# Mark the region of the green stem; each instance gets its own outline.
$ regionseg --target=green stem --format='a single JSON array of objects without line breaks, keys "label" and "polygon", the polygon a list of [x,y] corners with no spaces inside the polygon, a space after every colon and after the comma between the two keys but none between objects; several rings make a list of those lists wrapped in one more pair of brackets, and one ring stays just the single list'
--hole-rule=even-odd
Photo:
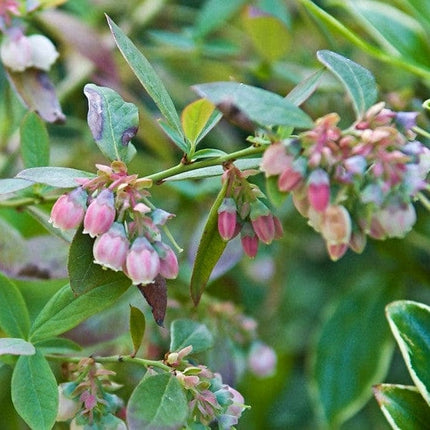
[{"label": "green stem", "polygon": [[416,126],[414,126],[411,130],[418,134],[424,136],[422,137],[430,138],[430,134],[429,132],[425,130],[420,127]]},{"label": "green stem", "polygon": [[52,195],[54,196],[44,197],[39,196],[35,197],[26,197],[7,200],[0,200],[0,207],[16,207],[14,208],[24,207],[32,205],[37,205],[43,203],[55,201],[58,199],[58,195]]},{"label": "green stem", "polygon": [[236,159],[242,158],[264,152],[266,146],[253,146],[228,154],[219,157],[213,158],[207,160],[185,164],[181,163],[178,165],[160,172],[147,176],[147,178],[152,179],[156,183],[161,183],[166,179],[173,176],[183,173],[207,167],[215,166],[220,165],[228,161],[232,161]]},{"label": "green stem", "polygon": [[[165,371],[169,372],[173,369],[160,361],[133,357],[129,356],[119,356],[114,356],[98,357],[96,356],[92,357],[96,362],[101,363],[122,363],[120,362],[133,363],[147,368],[150,367],[155,367]],[[48,354],[44,357],[52,361],[57,361],[75,363],[79,363],[82,359],[87,357],[75,357],[63,356],[51,354]]]}]

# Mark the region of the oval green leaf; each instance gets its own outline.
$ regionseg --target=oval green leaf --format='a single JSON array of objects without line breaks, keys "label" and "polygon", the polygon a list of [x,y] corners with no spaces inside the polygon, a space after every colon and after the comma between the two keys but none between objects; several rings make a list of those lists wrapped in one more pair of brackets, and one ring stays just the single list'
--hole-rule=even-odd
[{"label": "oval green leaf", "polygon": [[48,166],[49,164],[49,138],[45,123],[43,121],[35,112],[28,112],[21,123],[20,132],[20,149],[25,168]]},{"label": "oval green leaf", "polygon": [[91,178],[96,176],[94,174],[84,171],[76,169],[64,167],[36,167],[32,168],[26,169],[17,174],[15,178],[23,179],[30,181],[47,185],[58,188],[73,188],[78,186],[76,179],[83,178]]},{"label": "oval green leaf", "polygon": [[23,179],[13,178],[9,178],[5,179],[0,179],[0,194],[6,194],[16,192],[34,185],[34,182],[28,181]]},{"label": "oval green leaf", "polygon": [[171,334],[170,351],[178,351],[190,345],[193,347],[192,353],[196,353],[204,351],[211,348],[214,343],[213,337],[206,325],[187,319],[179,319],[173,321],[171,327]]},{"label": "oval green leaf", "polygon": [[260,88],[234,82],[216,82],[204,84],[196,85],[192,87],[200,96],[205,97],[216,105],[229,104],[244,114],[252,121],[260,125],[269,127],[279,125],[291,126],[295,127],[304,128],[312,127],[313,123],[310,117],[292,103],[279,95]]},{"label": "oval green leaf", "polygon": [[317,59],[330,70],[342,83],[350,96],[357,118],[361,118],[367,109],[375,103],[377,98],[377,90],[375,80],[372,74],[364,67],[334,52],[326,50],[317,51]]},{"label": "oval green leaf", "polygon": [[186,136],[194,147],[197,143],[198,139],[211,117],[216,107],[211,102],[206,99],[199,99],[186,106],[182,112],[181,119],[182,127]]},{"label": "oval green leaf", "polygon": [[193,302],[196,306],[199,302],[213,269],[223,253],[226,246],[227,242],[222,239],[218,231],[218,209],[224,198],[226,191],[227,181],[225,181],[209,213],[197,251],[192,273],[190,285],[190,291]]},{"label": "oval green leaf", "polygon": [[386,311],[387,317],[392,331],[403,356],[405,362],[412,379],[426,402],[430,405],[430,370],[428,365],[430,360],[430,307],[417,302],[403,300],[394,302],[387,306]]},{"label": "oval green leaf", "polygon": [[30,339],[33,343],[48,339],[65,332],[71,329],[89,317],[114,304],[127,289],[131,285],[129,280],[116,281],[97,287],[82,295],[75,297],[69,285],[66,285],[55,294],[48,302],[37,317],[31,328],[30,335]]},{"label": "oval green leaf", "polygon": [[248,7],[248,10],[244,17],[243,21],[245,29],[259,55],[265,60],[272,63],[278,60],[287,53],[290,47],[291,39],[290,33],[284,22],[277,17],[266,14],[262,11],[260,11],[254,7]]},{"label": "oval green leaf", "polygon": [[184,390],[175,376],[168,374],[160,374],[152,376],[145,377],[139,384],[132,393],[128,403],[126,412],[128,429],[132,430],[177,430],[182,429],[185,424],[188,413],[187,399]]},{"label": "oval green leaf", "polygon": [[19,355],[34,355],[36,351],[34,347],[31,343],[27,342],[23,339],[19,338],[0,338],[0,355],[6,354]]},{"label": "oval green leaf", "polygon": [[12,400],[17,412],[32,429],[37,430],[50,430],[54,425],[58,409],[58,395],[57,382],[47,361],[39,351],[35,355],[25,356],[20,356],[13,372],[12,379]]},{"label": "oval green leaf", "polygon": [[89,105],[87,121],[95,141],[102,153],[111,161],[120,160],[126,163],[130,162],[136,152],[135,148],[130,142],[137,132],[139,124],[138,110],[136,106],[132,103],[125,102],[120,95],[110,88],[100,87],[93,84],[87,84],[84,88],[84,93],[88,100]]},{"label": "oval green leaf", "polygon": [[141,345],[144,336],[146,323],[145,316],[142,311],[138,308],[130,305],[130,316],[129,320],[130,334],[132,339],[134,350],[132,356],[133,357],[136,355]]},{"label": "oval green leaf", "polygon": [[4,275],[0,272],[0,327],[9,337],[26,338],[29,332],[30,326],[30,320],[27,307],[23,297],[20,291],[13,282],[12,282]]},{"label": "oval green leaf", "polygon": [[371,396],[371,386],[383,379],[388,368],[393,347],[390,334],[384,316],[384,307],[394,295],[392,286],[372,285],[348,293],[336,306],[333,313],[324,323],[316,344],[312,359],[312,373],[314,393],[323,416],[330,428],[335,428],[357,412]]},{"label": "oval green leaf", "polygon": [[390,384],[381,384],[373,387],[373,393],[383,413],[393,429],[398,430],[404,429],[411,430],[423,430],[430,429],[430,409],[420,394],[416,387]]}]

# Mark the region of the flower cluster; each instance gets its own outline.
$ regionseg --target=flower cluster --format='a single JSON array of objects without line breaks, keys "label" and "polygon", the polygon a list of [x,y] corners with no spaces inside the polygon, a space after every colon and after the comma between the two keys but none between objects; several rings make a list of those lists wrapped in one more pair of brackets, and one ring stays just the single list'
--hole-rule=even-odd
[{"label": "flower cluster", "polygon": [[117,415],[123,406],[122,400],[114,394],[110,393],[116,387],[108,378],[116,373],[115,372],[105,369],[91,358],[85,358],[78,363],[73,370],[74,381],[60,384],[58,388],[59,392],[59,407],[56,421],[70,421],[70,428],[78,429],[82,429],[86,426],[96,424],[104,428],[114,428],[118,430],[126,429],[126,425]]},{"label": "flower cluster", "polygon": [[151,181],[145,178],[139,178],[135,175],[128,175],[125,164],[117,161],[110,166],[98,165],[98,174],[96,178],[79,180],[81,186],[60,197],[53,206],[50,219],[53,226],[64,230],[77,228],[83,221],[83,232],[94,238],[93,253],[95,263],[115,271],[123,271],[132,281],[134,285],[152,283],[158,274],[167,279],[175,279],[178,273],[178,263],[175,253],[162,239],[160,229],[173,215],[161,209],[152,207],[147,198],[149,194],[147,188],[151,185]]},{"label": "flower cluster", "polygon": [[267,177],[276,176],[280,192],[292,192],[293,201],[298,211],[309,220],[309,224],[322,235],[325,240],[330,257],[335,260],[343,256],[348,248],[360,253],[364,248],[367,235],[378,240],[393,237],[403,237],[415,224],[416,214],[412,202],[421,190],[427,189],[426,178],[430,168],[430,150],[416,140],[412,129],[415,125],[416,112],[395,112],[385,107],[384,103],[378,103],[370,108],[362,118],[345,131],[338,128],[339,116],[333,112],[317,120],[314,128],[299,135],[297,139],[271,144],[264,154],[261,166]]},{"label": "flower cluster", "polygon": [[213,372],[204,366],[193,366],[184,358],[192,352],[192,347],[189,346],[177,352],[173,352],[166,355],[165,363],[174,369],[174,374],[188,394],[190,400],[188,404],[189,408],[189,423],[197,422],[207,426],[213,423],[217,424],[219,430],[225,430],[230,429],[237,424],[242,413],[245,408],[244,399],[242,395],[236,390],[227,384],[223,384],[221,375]]},{"label": "flower cluster", "polygon": [[256,256],[260,241],[266,244],[270,244],[273,240],[282,237],[283,231],[282,226],[278,218],[271,213],[269,209],[260,199],[263,195],[258,187],[248,182],[246,178],[254,172],[250,171],[241,171],[231,164],[226,169],[223,175],[223,181],[227,181],[226,195],[218,210],[218,230],[220,235],[223,240],[228,241],[240,233],[242,246],[245,253],[252,258]]}]

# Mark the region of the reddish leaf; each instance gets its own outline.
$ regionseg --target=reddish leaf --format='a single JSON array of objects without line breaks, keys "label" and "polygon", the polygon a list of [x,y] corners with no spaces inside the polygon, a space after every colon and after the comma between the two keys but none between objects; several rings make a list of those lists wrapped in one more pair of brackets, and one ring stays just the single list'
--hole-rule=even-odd
[{"label": "reddish leaf", "polygon": [[166,281],[162,276],[158,275],[153,283],[145,285],[138,285],[138,289],[140,290],[147,302],[151,307],[153,316],[155,321],[159,326],[163,327],[164,320],[167,306],[167,288]]}]

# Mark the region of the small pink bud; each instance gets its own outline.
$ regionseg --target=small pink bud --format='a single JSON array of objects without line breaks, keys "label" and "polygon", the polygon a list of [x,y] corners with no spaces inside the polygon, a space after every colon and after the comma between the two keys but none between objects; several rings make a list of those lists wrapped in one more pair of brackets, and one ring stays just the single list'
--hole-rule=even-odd
[{"label": "small pink bud", "polygon": [[248,365],[251,371],[257,376],[262,378],[269,377],[273,375],[275,371],[277,362],[277,357],[275,352],[272,348],[265,344],[260,342],[257,342],[252,345],[248,358]]},{"label": "small pink bud", "polygon": [[249,223],[245,223],[242,229],[241,234],[241,243],[244,251],[247,256],[253,258],[257,255],[259,241],[257,236],[256,236],[252,227]]},{"label": "small pink bud", "polygon": [[237,208],[235,202],[233,198],[225,198],[220,206],[218,210],[218,230],[220,235],[222,239],[226,241],[230,240],[234,236],[236,229],[237,218],[236,213]]},{"label": "small pink bud", "polygon": [[348,244],[328,244],[327,242],[327,250],[332,261],[336,261],[342,257],[346,252],[348,249]]},{"label": "small pink bud", "polygon": [[277,142],[270,145],[265,151],[263,155],[262,160],[260,167],[261,171],[265,172],[266,177],[279,175],[286,169],[292,165],[292,157],[288,156],[285,148],[282,143]]},{"label": "small pink bud", "polygon": [[[234,417],[238,420],[240,417],[242,413],[245,408],[244,399],[241,393],[236,390],[230,386],[227,385],[226,389],[230,392],[232,404],[228,406],[227,410],[225,411],[225,415],[229,416]],[[237,424],[237,421],[234,423]]]},{"label": "small pink bud", "polygon": [[124,265],[129,247],[129,242],[127,238],[123,224],[115,222],[107,232],[99,236],[95,241],[93,247],[94,263],[98,264],[116,271],[122,270]]},{"label": "small pink bud", "polygon": [[55,227],[64,230],[72,229],[78,227],[81,223],[84,217],[86,205],[87,193],[81,188],[78,188],[67,194],[62,195],[55,203],[52,208],[49,221]]},{"label": "small pink bud", "polygon": [[329,204],[330,198],[330,189],[329,178],[328,173],[321,169],[317,169],[312,172],[309,177],[308,184],[308,189],[307,194],[310,205],[318,212],[322,212],[326,209]]},{"label": "small pink bud", "polygon": [[144,285],[152,283],[159,272],[160,268],[160,260],[158,255],[154,248],[151,245],[148,240],[142,237],[138,237],[133,243],[127,255],[126,262],[126,274],[132,281],[133,285],[143,284]]},{"label": "small pink bud", "polygon": [[348,244],[351,237],[351,219],[349,213],[345,207],[341,205],[331,205],[323,212],[320,227],[322,235],[329,244]]},{"label": "small pink bud", "polygon": [[108,231],[114,221],[116,213],[114,205],[114,196],[112,191],[108,189],[103,189],[89,205],[84,218],[84,228],[83,233],[89,234],[92,237],[102,234]]},{"label": "small pink bud", "polygon": [[160,265],[159,274],[167,279],[174,279],[177,277],[179,269],[178,265],[178,261],[176,255],[172,249],[167,245],[161,242],[159,242],[153,245],[159,255],[160,261]]},{"label": "small pink bud", "polygon": [[306,160],[301,157],[296,160],[292,163],[291,167],[287,167],[280,175],[278,179],[278,186],[281,192],[287,192],[292,191],[300,187],[303,183],[304,176],[306,171]]},{"label": "small pink bud", "polygon": [[350,249],[357,253],[362,253],[366,245],[366,237],[365,233],[360,230],[361,231],[353,231],[351,235],[351,238],[349,244]]},{"label": "small pink bud", "polygon": [[264,215],[257,218],[253,220],[251,220],[253,229],[254,229],[256,236],[257,234],[258,239],[267,244],[270,244],[275,237],[275,225],[273,215],[269,214],[270,215]]},{"label": "small pink bud", "polygon": [[388,237],[393,237],[402,238],[411,230],[416,221],[416,213],[412,204],[402,204],[392,204],[382,209],[378,212],[375,215],[380,224]]}]

